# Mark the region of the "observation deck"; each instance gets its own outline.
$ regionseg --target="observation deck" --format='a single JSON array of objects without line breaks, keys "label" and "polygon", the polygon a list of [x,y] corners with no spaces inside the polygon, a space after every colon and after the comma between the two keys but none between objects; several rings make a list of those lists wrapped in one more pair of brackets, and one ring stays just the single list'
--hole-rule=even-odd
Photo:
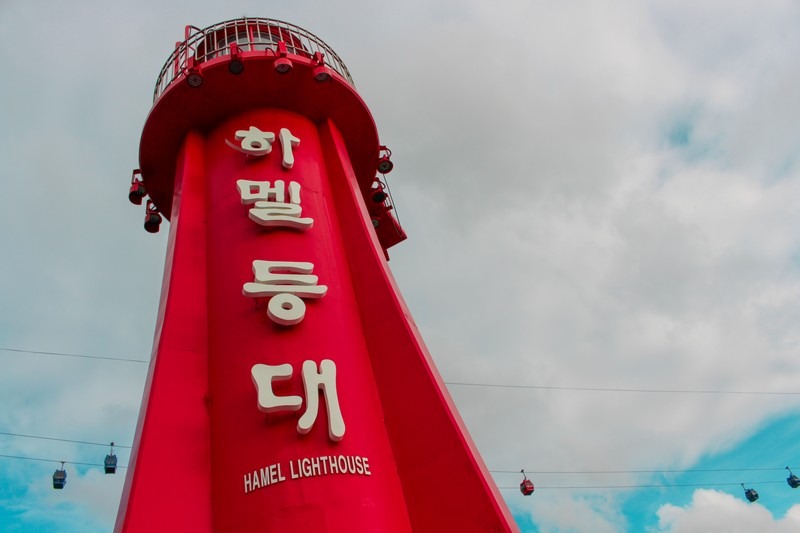
[{"label": "observation deck", "polygon": [[[275,108],[299,114],[318,124],[331,121],[343,138],[364,201],[370,198],[376,179],[376,169],[382,153],[373,117],[357,92],[348,69],[335,51],[315,35],[293,24],[266,18],[240,18],[223,22],[201,29],[190,25],[186,27],[183,41],[178,41],[159,74],[153,94],[154,103],[143,129],[139,157],[142,182],[152,202],[167,219],[171,218],[176,161],[184,139],[189,131],[209,132],[220,122],[245,111],[261,108]],[[391,226],[391,232],[381,238],[385,249],[406,237],[389,211],[392,200],[386,199],[380,220],[372,219],[377,228]]]},{"label": "observation deck", "polygon": [[315,35],[295,25],[278,20],[262,18],[242,18],[219,23],[202,29],[189,25],[185,27],[185,41],[176,43],[176,47],[164,65],[157,80],[153,98],[154,102],[175,81],[186,75],[189,70],[210,61],[232,55],[232,44],[236,45],[233,50],[237,49],[248,58],[254,55],[279,55],[280,42],[284,43],[288,54],[311,59],[318,53],[322,54],[325,64],[354,87],[353,80],[342,60],[328,45]]}]

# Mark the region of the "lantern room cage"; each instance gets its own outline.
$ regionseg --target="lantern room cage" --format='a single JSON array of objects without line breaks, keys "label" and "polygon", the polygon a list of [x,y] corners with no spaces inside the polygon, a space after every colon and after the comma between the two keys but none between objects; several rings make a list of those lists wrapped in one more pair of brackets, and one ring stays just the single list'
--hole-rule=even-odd
[{"label": "lantern room cage", "polygon": [[354,87],[353,81],[347,68],[339,56],[317,36],[298,26],[275,19],[263,18],[240,18],[223,22],[201,29],[188,24],[185,29],[185,40],[177,43],[174,50],[162,68],[157,80],[153,98],[154,102],[176,80],[187,75],[191,68],[214,60],[219,60],[231,54],[232,44],[245,55],[275,55],[279,53],[279,43],[284,43],[288,53],[310,59],[320,52],[326,65]]},{"label": "lantern room cage", "polygon": [[379,142],[373,119],[357,92],[351,74],[337,53],[317,36],[299,26],[274,19],[245,17],[218,23],[202,29],[192,25],[185,26],[184,40],[177,43],[159,73],[153,95],[153,106],[144,129],[140,146],[140,168],[135,170],[128,190],[129,200],[138,206],[146,200],[145,229],[151,233],[158,232],[161,219],[171,220],[175,164],[181,141],[189,130],[208,131],[225,118],[258,107],[272,107],[299,114],[320,123],[330,119],[337,125],[346,145],[356,177],[379,241],[384,252],[407,237],[399,222],[390,190],[386,187],[387,201],[372,202],[373,184],[392,168],[391,151]]}]

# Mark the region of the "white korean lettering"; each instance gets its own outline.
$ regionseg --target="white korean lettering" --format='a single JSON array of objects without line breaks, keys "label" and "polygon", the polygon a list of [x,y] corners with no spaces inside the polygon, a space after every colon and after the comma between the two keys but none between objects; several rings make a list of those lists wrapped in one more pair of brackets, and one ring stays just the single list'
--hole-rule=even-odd
[{"label": "white korean lettering", "polygon": [[293,136],[288,128],[281,128],[279,134],[279,140],[282,150],[282,166],[287,169],[292,169],[294,162],[293,147],[297,147],[300,143],[300,139]]},{"label": "white korean lettering", "polygon": [[247,205],[255,204],[253,208],[249,210],[249,218],[261,226],[266,227],[285,227],[306,230],[313,226],[313,219],[308,217],[301,217],[302,209],[300,205],[300,184],[293,181],[289,183],[289,203],[285,203],[285,182],[277,179],[272,186],[269,181],[237,180],[237,188],[241,198],[242,204]]},{"label": "white korean lettering", "polygon": [[[250,205],[262,201],[271,201],[279,203],[285,202],[285,182],[282,180],[276,180],[272,186],[269,181],[236,180],[237,188],[240,194],[242,205]],[[290,198],[292,203],[299,204],[299,184],[295,190],[296,198]],[[290,197],[293,190],[290,185]]]},{"label": "white korean lettering", "polygon": [[[237,130],[235,133],[236,140],[241,142],[238,145],[225,138],[226,144],[232,148],[248,155],[257,156],[263,156],[272,152],[272,145],[275,140],[275,134],[272,132],[265,132],[254,126],[250,126],[248,130]],[[291,169],[295,162],[293,151],[300,143],[300,139],[292,134],[288,128],[281,128],[279,131],[279,142],[281,146],[282,156],[282,166],[286,169]]]},{"label": "white korean lettering", "polygon": [[329,438],[333,441],[339,441],[343,438],[345,431],[345,425],[339,404],[336,383],[336,366],[332,360],[324,359],[320,364],[319,372],[317,372],[317,366],[314,361],[308,360],[303,363],[302,370],[306,401],[306,410],[299,420],[297,427],[298,433],[305,434],[311,430],[318,414],[319,393],[321,389],[326,402]]},{"label": "white korean lettering", "polygon": [[248,297],[257,298],[271,297],[268,307],[268,316],[274,322],[285,326],[297,324],[304,318],[305,310],[305,304],[300,298],[322,298],[328,290],[326,285],[317,285],[318,277],[311,274],[314,264],[306,262],[264,261],[257,260],[252,263],[255,282],[244,283],[243,294]]},{"label": "white korean lettering", "polygon": [[302,299],[294,294],[282,293],[274,296],[269,300],[267,312],[269,318],[274,322],[281,325],[288,326],[296,324],[303,320],[305,314],[306,306]]},{"label": "white korean lettering", "polygon": [[235,138],[241,141],[240,147],[226,140],[230,146],[247,154],[257,156],[262,156],[271,152],[273,143],[275,139],[275,134],[271,132],[264,132],[254,126],[250,126],[249,130],[237,130],[235,133]]},{"label": "white korean lettering", "polygon": [[293,371],[291,364],[274,365],[258,364],[252,367],[251,372],[252,379],[257,389],[258,397],[258,409],[263,412],[268,413],[279,411],[297,411],[302,405],[302,398],[298,396],[288,396],[280,397],[275,395],[273,391],[273,382],[276,381],[290,379]]},{"label": "white korean lettering", "polygon": [[[298,421],[297,428],[299,434],[309,434],[317,418],[319,409],[319,396],[320,390],[325,400],[328,423],[328,435],[331,440],[337,442],[342,440],[346,429],[338,398],[336,365],[332,360],[326,359],[320,362],[318,372],[316,362],[309,360],[303,361],[302,374],[307,408]],[[298,411],[302,405],[302,398],[298,396],[279,397],[274,394],[273,382],[290,378],[293,370],[290,364],[275,365],[257,364],[251,368],[251,376],[257,392],[259,410],[266,413],[273,413],[279,411]],[[258,480],[252,480],[250,487],[245,479],[245,490],[252,489]]]}]

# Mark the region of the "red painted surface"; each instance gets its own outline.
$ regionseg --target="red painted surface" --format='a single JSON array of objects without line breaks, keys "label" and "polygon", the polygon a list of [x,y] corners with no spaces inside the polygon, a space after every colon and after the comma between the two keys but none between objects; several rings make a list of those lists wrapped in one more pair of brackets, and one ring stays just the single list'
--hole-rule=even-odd
[{"label": "red painted surface", "polygon": [[[207,210],[209,354],[211,438],[213,455],[211,474],[215,494],[213,506],[216,530],[243,531],[254,524],[262,524],[269,530],[301,530],[304,524],[313,523],[334,530],[367,531],[409,531],[403,496],[383,420],[383,413],[363,336],[346,256],[341,242],[342,234],[333,202],[316,125],[296,114],[275,110],[257,110],[229,119],[209,134],[205,153],[208,167]],[[300,372],[304,360],[330,359],[336,364],[338,393],[347,431],[341,442],[329,441],[325,415],[321,411],[310,434],[299,436],[296,426],[299,413],[265,415],[256,409],[256,393],[250,374],[253,364],[292,364],[295,373],[287,384],[276,385],[280,395],[304,395]],[[329,287],[325,297],[307,301],[305,320],[288,328],[274,324],[267,316],[265,307],[242,295],[242,285],[253,280],[252,260],[312,262],[320,283]],[[297,181],[301,186],[303,216],[314,218],[314,226],[306,231],[260,227],[247,217],[249,207],[241,205],[236,179]],[[281,167],[281,148],[276,143],[271,154],[258,158],[247,156],[227,146],[224,139],[232,140],[235,131],[254,127],[276,133],[285,127],[302,141],[294,150],[295,164],[290,171]],[[330,455],[354,455],[368,458],[372,475],[327,475],[291,480],[286,467],[292,460]],[[277,463],[288,480],[245,494],[243,490],[243,474]]]},{"label": "red painted surface", "polygon": [[[507,531],[517,529],[452,403],[393,280],[364,198],[371,182],[378,143],[372,116],[354,91],[342,81],[316,83],[298,56],[290,78],[277,78],[269,63],[260,70],[244,53],[246,71],[236,78],[224,70],[204,69],[204,87],[187,90],[180,80],[158,100],[143,133],[141,160],[145,185],[171,220],[170,240],[154,354],[116,531],[301,531],[362,532],[387,531]],[[333,360],[337,370],[337,390],[347,432],[338,443],[329,439],[324,398],[320,394],[320,410],[311,432],[301,436],[296,427],[300,412],[260,413],[250,369],[256,364],[292,364],[292,379],[273,385],[277,396],[304,395],[300,368],[304,360]],[[278,326],[267,317],[266,307],[242,295],[242,285],[253,280],[253,260],[311,262],[327,294],[319,300],[306,299],[305,319],[294,326]],[[249,206],[242,205],[236,180],[299,182],[303,216],[315,219],[311,229],[263,228],[248,218]],[[270,155],[249,157],[225,144],[250,126],[277,134],[284,127],[300,140],[293,169],[283,169],[277,138]],[[339,455],[366,458],[370,475],[331,473],[293,479],[298,460]],[[270,485],[246,492],[245,476],[273,464]],[[265,105],[252,95],[257,91],[280,95],[281,83],[312,100],[301,104],[294,95],[277,97]],[[226,100],[226,83],[247,105]]]},{"label": "red painted surface", "polygon": [[[115,530],[129,532],[152,531],[211,532],[211,484],[208,467],[210,460],[210,425],[206,408],[208,376],[206,292],[205,199],[205,170],[203,166],[203,139],[198,133],[190,133],[184,140],[177,162],[176,188],[156,335],[135,440]],[[179,509],[192,509],[191,513],[175,511]]]}]

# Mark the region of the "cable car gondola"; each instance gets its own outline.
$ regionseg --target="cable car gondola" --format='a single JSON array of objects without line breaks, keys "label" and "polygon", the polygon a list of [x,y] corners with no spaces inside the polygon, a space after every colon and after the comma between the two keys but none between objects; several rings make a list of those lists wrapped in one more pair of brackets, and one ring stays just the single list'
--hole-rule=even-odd
[{"label": "cable car gondola", "polygon": [[53,489],[63,489],[66,483],[66,479],[67,475],[64,467],[64,463],[62,460],[62,465],[61,469],[56,470],[53,475]]},{"label": "cable car gondola", "polygon": [[109,454],[105,456],[104,464],[104,468],[105,474],[115,474],[117,466],[117,458],[113,451],[114,443],[110,442],[111,450]]},{"label": "cable car gondola", "polygon": [[744,484],[741,484],[744,490],[746,499],[750,502],[754,502],[758,500],[759,496],[756,490],[751,488],[746,488],[745,489]]},{"label": "cable car gondola", "polygon": [[789,472],[790,474],[788,478],[787,476],[787,481],[788,485],[792,488],[796,488],[800,487],[800,478],[792,473],[791,469],[787,466],[786,468]]},{"label": "cable car gondola", "polygon": [[523,480],[520,484],[520,491],[523,495],[527,496],[531,495],[534,491],[534,485],[532,481],[525,476],[524,470],[520,470],[523,475]]}]

